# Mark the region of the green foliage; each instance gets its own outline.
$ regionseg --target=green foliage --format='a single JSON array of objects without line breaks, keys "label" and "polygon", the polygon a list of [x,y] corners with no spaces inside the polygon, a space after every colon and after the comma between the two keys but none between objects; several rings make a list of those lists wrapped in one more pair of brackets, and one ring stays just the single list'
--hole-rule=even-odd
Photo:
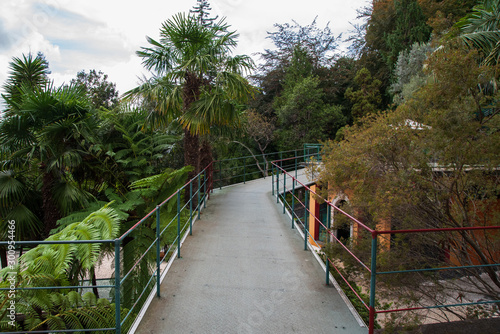
[{"label": "green foliage", "polygon": [[3,97],[8,106],[8,110],[15,109],[22,100],[23,90],[26,91],[34,90],[35,88],[44,86],[48,80],[47,76],[50,72],[48,69],[48,63],[42,53],[39,53],[35,58],[30,52],[27,56],[23,54],[22,59],[15,56],[9,64],[10,71],[9,76],[3,88],[6,93]]},{"label": "green foliage", "polygon": [[111,109],[118,104],[118,92],[116,89],[116,84],[107,82],[108,76],[101,71],[97,72],[95,69],[91,69],[88,74],[83,70],[78,73],[76,78],[71,80],[71,84],[81,86],[86,92],[94,108],[98,109],[102,107]]},{"label": "green foliage", "polygon": [[[11,215],[15,213],[21,225],[32,226],[43,222],[44,228],[38,227],[34,229],[41,231],[43,236],[48,236],[50,229],[54,227],[57,219],[73,210],[81,207],[88,202],[89,195],[73,177],[75,171],[80,167],[83,160],[74,137],[77,128],[90,113],[90,107],[83,91],[75,86],[56,87],[45,78],[48,72],[46,60],[39,55],[36,59],[24,56],[23,60],[15,58],[11,66],[12,70],[6,85],[6,89],[16,93],[15,97],[4,96],[8,106],[3,115],[0,125],[0,136],[4,149],[2,169],[5,175],[11,175],[13,178],[2,178],[1,181],[17,180],[24,185],[24,194],[31,194],[20,201],[13,197],[4,209]],[[38,197],[44,200],[38,200],[38,209],[33,207],[35,203],[27,203]]]},{"label": "green foliage", "polygon": [[[427,69],[431,77],[407,102],[402,104],[395,110],[364,119],[362,125],[346,129],[344,142],[330,144],[323,150],[327,153],[323,156],[324,167],[320,178],[324,188],[337,193],[349,193],[349,201],[364,223],[374,228],[382,221],[390,221],[392,229],[411,229],[500,225],[500,216],[498,210],[498,167],[500,163],[500,121],[496,107],[498,96],[485,89],[494,68],[479,64],[477,54],[458,48],[451,48],[434,53],[429,59]],[[466,266],[476,264],[499,263],[498,252],[490,251],[499,247],[498,234],[486,232],[470,232],[397,235],[379,239],[381,244],[390,245],[390,251],[379,250],[378,262],[379,270],[416,269],[448,266],[444,250],[450,253],[454,264]],[[383,275],[379,281],[384,283],[384,294],[410,306],[432,303],[441,304],[463,289],[463,283],[468,285],[467,291],[482,294],[493,300],[497,299],[500,281],[496,272],[487,268],[483,271],[489,278],[488,283],[480,276],[482,271],[472,270],[454,273],[459,276],[464,275],[461,281],[442,280],[441,273],[426,273],[407,275]],[[352,247],[362,259],[367,259],[369,236],[360,235]],[[465,313],[456,310],[455,316],[465,317]]]},{"label": "green foliage", "polygon": [[382,100],[380,91],[381,81],[372,77],[368,69],[363,68],[357,72],[354,81],[357,88],[356,90],[351,87],[348,88],[345,93],[346,98],[350,100],[352,104],[351,114],[354,122],[359,123],[363,117],[374,114],[379,110]]},{"label": "green foliage", "polygon": [[[144,47],[136,53],[143,59],[143,64],[147,69],[155,72],[155,76],[140,86],[124,94],[129,98],[140,97],[157,102],[154,112],[165,117],[153,125],[164,125],[178,116],[182,125],[193,133],[208,133],[213,125],[225,126],[234,122],[237,117],[234,101],[245,101],[253,91],[250,85],[241,75],[243,71],[250,70],[254,65],[248,56],[239,56],[231,57],[228,52],[235,47],[236,32],[228,31],[229,27],[223,19],[214,24],[204,26],[193,16],[186,16],[182,14],[178,14],[163,23],[160,33],[162,38],[159,42],[149,38],[150,47]],[[192,108],[188,108],[196,101]]]},{"label": "green foliage", "polygon": [[[126,99],[142,100],[153,106],[146,120],[155,128],[167,126],[174,121],[180,124],[184,131],[184,164],[193,166],[196,174],[212,161],[211,148],[206,139],[200,144],[198,135],[208,135],[216,130],[231,133],[240,126],[241,104],[246,102],[256,91],[243,76],[244,72],[253,69],[253,62],[250,57],[240,55],[232,56],[231,52],[236,46],[237,33],[229,30],[229,25],[222,19],[215,23],[206,24],[199,17],[179,13],[163,23],[160,32],[161,39],[157,41],[148,37],[149,47],[144,47],[137,53],[146,69],[152,72],[152,78],[146,79],[142,85],[125,93]],[[205,149],[199,149],[201,144]]]},{"label": "green foliage", "polygon": [[[314,67],[312,58],[301,45],[297,45],[290,63],[285,72],[285,79],[283,83],[284,90],[281,96],[274,99],[274,108],[276,112],[279,129],[276,131],[278,139],[280,150],[290,150],[299,147],[305,143],[325,140],[332,136],[336,131],[346,123],[340,107],[325,103],[325,92],[320,86],[320,78],[314,75]],[[292,143],[289,138],[295,138]]]},{"label": "green foliage", "polygon": [[334,52],[338,46],[339,37],[334,36],[328,25],[321,29],[317,27],[316,18],[311,24],[304,26],[299,25],[297,22],[273,25],[278,31],[268,33],[268,38],[271,39],[276,48],[275,50],[268,49],[260,55],[265,61],[260,70],[269,71],[282,66],[290,62],[297,46],[302,47],[311,58],[313,67],[318,68],[326,65],[335,57]]},{"label": "green foliage", "polygon": [[[81,277],[95,266],[102,253],[103,245],[97,243],[89,244],[82,243],[78,244],[41,244],[25,253],[18,259],[18,263],[14,270],[7,268],[0,270],[1,284],[2,288],[10,286],[10,281],[6,279],[15,272],[16,288],[61,286],[60,290],[19,290],[14,294],[0,294],[0,328],[8,328],[7,307],[13,297],[16,304],[16,312],[24,316],[24,320],[16,323],[16,330],[54,330],[114,327],[115,315],[115,307],[105,299],[99,299],[91,292],[80,292],[70,289],[64,289],[65,286],[77,284],[78,280],[72,280],[71,277]],[[49,237],[46,241],[107,240],[117,238],[120,229],[118,215],[108,205],[94,212],[81,221],[69,225],[59,232]],[[131,320],[125,323],[124,330],[131,325]],[[122,310],[123,314],[127,312],[126,308]]]},{"label": "green foliage", "polygon": [[500,1],[496,0],[482,0],[473,8],[472,12],[460,20],[457,24],[462,33],[460,38],[467,46],[481,51],[484,57],[483,62],[488,65],[492,65],[497,64],[500,56]]},{"label": "green foliage", "polygon": [[394,71],[394,84],[391,85],[390,90],[393,95],[394,93],[394,101],[396,104],[400,104],[412,97],[412,94],[425,83],[426,77],[423,72],[423,67],[424,63],[432,49],[429,44],[424,44],[414,43],[410,50],[405,50],[400,52]]},{"label": "green foliage", "polygon": [[209,2],[206,0],[197,0],[197,5],[193,6],[193,9],[189,12],[196,15],[200,23],[204,26],[208,26],[214,24],[214,21],[219,17],[211,18],[209,17],[210,15],[209,11],[212,9],[210,6]]},{"label": "green foliage", "polygon": [[[293,85],[293,89],[286,89],[277,107],[277,112],[280,128],[277,132],[280,143],[280,150],[287,150],[294,149],[305,143],[317,142],[328,139],[328,131],[338,129],[346,123],[340,107],[325,105],[322,99],[324,95],[322,90],[318,88],[319,80],[314,77],[307,77]],[[291,142],[290,138],[295,138]]]},{"label": "green foliage", "polygon": [[425,16],[417,0],[398,0],[394,2],[395,18],[394,27],[391,32],[386,32],[385,40],[388,48],[388,52],[385,59],[392,70],[401,51],[407,50],[415,43],[427,43],[429,40],[431,32],[431,28],[426,23],[427,18]]}]

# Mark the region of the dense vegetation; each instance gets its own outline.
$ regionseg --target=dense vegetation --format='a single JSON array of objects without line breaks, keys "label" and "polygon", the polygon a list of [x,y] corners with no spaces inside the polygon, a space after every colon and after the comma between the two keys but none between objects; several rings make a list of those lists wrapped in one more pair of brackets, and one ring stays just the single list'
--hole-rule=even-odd
[{"label": "dense vegetation", "polygon": [[[80,71],[69,85],[56,87],[50,79],[49,63],[42,54],[13,57],[2,95],[5,105],[0,123],[0,239],[7,240],[9,221],[16,221],[16,240],[42,240],[48,238],[113,238],[127,230],[165,198],[214,159],[218,159],[301,148],[304,143],[325,142],[325,167],[320,177],[325,189],[355,193],[348,201],[352,211],[361,213],[367,224],[374,226],[379,219],[390,219],[396,228],[499,225],[498,213],[493,210],[499,194],[500,145],[497,84],[500,37],[499,0],[467,1],[445,0],[379,0],[358,11],[364,23],[354,27],[349,54],[337,49],[341,38],[333,35],[328,25],[321,29],[317,24],[278,23],[268,37],[276,48],[262,51],[257,68],[248,56],[232,56],[238,37],[224,19],[210,18],[208,2],[199,0],[191,15],[178,14],[162,23],[159,40],[147,39],[148,45],[136,53],[152,76],[119,99],[115,86],[100,70]],[[111,327],[115,309],[95,291],[82,294],[66,289],[48,297],[41,292],[18,295],[25,318],[19,330],[93,327],[93,314],[100,314],[104,320],[95,325]],[[35,283],[68,286],[86,277],[95,278],[94,268],[105,250],[41,245],[25,252],[16,269],[19,286]],[[382,255],[387,266],[395,264],[408,245],[418,245],[417,249],[439,245],[462,250],[461,264],[498,262],[498,235],[461,234],[453,242],[444,236],[430,240],[394,239],[400,250]],[[152,232],[147,227],[129,236],[124,245],[124,268],[131,268]],[[499,273],[487,267],[488,280],[474,281],[474,291],[498,300]],[[135,300],[137,289],[148,270],[148,263],[138,267],[125,291],[123,313]],[[417,251],[407,265],[436,265],[435,259]],[[0,329],[7,328],[7,307],[10,296],[0,295]],[[427,276],[407,282],[408,290],[391,281],[400,293],[412,293]],[[0,249],[2,268],[7,265],[6,247]],[[483,272],[469,270],[464,275],[478,278]],[[0,271],[2,283],[9,271]],[[488,246],[477,247],[478,238]]]}]

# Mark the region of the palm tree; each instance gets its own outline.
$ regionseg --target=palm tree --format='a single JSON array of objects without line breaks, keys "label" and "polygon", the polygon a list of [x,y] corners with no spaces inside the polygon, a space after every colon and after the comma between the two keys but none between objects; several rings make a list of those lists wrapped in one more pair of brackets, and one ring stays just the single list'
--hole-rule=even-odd
[{"label": "palm tree", "polygon": [[470,14],[459,21],[457,25],[461,30],[462,34],[460,38],[468,47],[477,49],[483,52],[484,56],[483,64],[488,65],[492,65],[497,64],[500,57],[500,0],[482,0],[475,6]]},{"label": "palm tree", "polygon": [[209,145],[204,145],[204,152],[200,151],[199,135],[209,134],[214,128],[231,128],[239,124],[238,103],[245,103],[254,90],[247,80],[242,76],[244,71],[250,71],[253,67],[253,61],[247,56],[231,56],[232,49],[236,47],[237,34],[228,30],[229,26],[222,19],[215,24],[202,25],[196,17],[180,13],[163,23],[158,41],[148,37],[149,47],[144,47],[137,53],[146,69],[153,72],[153,77],[134,89],[124,94],[127,99],[142,98],[154,102],[155,107],[146,120],[155,126],[161,126],[176,121],[180,123],[184,131],[184,153],[185,165],[193,165],[197,174],[204,166],[200,166],[200,158],[202,154],[210,156]]},{"label": "palm tree", "polygon": [[[26,202],[15,200],[21,198],[17,195],[30,191],[33,187],[27,186],[21,189],[21,184],[30,177],[33,184],[41,184],[41,188],[37,189],[41,192],[41,209],[37,216],[44,225],[40,232],[46,237],[56,225],[57,220],[85,201],[86,195],[72,176],[71,172],[81,164],[82,159],[73,135],[76,124],[89,115],[90,107],[84,90],[75,86],[67,86],[56,88],[45,78],[48,71],[46,60],[39,56],[35,59],[30,55],[22,59],[16,58],[11,63],[11,73],[4,88],[8,94],[3,95],[7,105],[0,126],[0,139],[3,144],[3,163],[1,169],[3,173],[0,179],[0,188],[12,191],[0,194],[1,199],[10,203],[2,208],[15,207],[30,209]],[[32,211],[31,220],[23,220],[31,214],[25,209],[19,217],[12,217],[21,223],[28,222],[32,225],[36,220]],[[17,188],[8,188],[7,182],[16,181]],[[11,209],[10,214],[17,213]],[[14,196],[14,189],[18,194]]]},{"label": "palm tree", "polygon": [[6,112],[7,114],[18,106],[22,99],[22,89],[27,90],[32,90],[45,84],[48,80],[47,76],[50,72],[48,68],[48,63],[41,52],[35,58],[30,52],[27,56],[23,54],[22,59],[15,56],[9,65],[10,69],[9,76],[3,87],[6,94],[1,94],[7,104],[8,107]]}]

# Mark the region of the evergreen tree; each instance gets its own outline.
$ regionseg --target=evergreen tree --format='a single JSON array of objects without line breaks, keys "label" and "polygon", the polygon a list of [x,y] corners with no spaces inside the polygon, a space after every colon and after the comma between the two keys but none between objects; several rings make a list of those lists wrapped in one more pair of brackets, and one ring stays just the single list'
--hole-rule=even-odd
[{"label": "evergreen tree", "polygon": [[408,49],[416,42],[424,43],[429,41],[431,29],[426,23],[426,18],[420,6],[416,0],[401,0],[394,2],[395,16],[394,28],[391,32],[387,32],[385,39],[389,51],[385,57],[388,64],[392,69],[400,52]]},{"label": "evergreen tree", "polygon": [[210,15],[209,11],[212,10],[208,1],[206,0],[197,0],[197,5],[193,6],[193,9],[189,11],[191,12],[189,13],[194,14],[196,15],[198,19],[200,24],[206,27],[209,26],[213,25],[214,21],[218,18],[218,16],[211,18],[209,17]]},{"label": "evergreen tree", "polygon": [[382,100],[380,91],[381,81],[373,77],[368,69],[364,68],[358,71],[354,80],[355,84],[359,87],[356,91],[351,87],[347,88],[345,95],[353,104],[351,112],[354,122],[358,123],[363,117],[376,112],[380,107]]},{"label": "evergreen tree", "polygon": [[320,78],[314,74],[314,58],[309,55],[305,49],[299,45],[294,48],[293,56],[290,62],[290,66],[286,69],[283,94],[279,97],[274,99],[274,104],[280,128],[277,132],[280,150],[287,150],[294,149],[305,143],[316,142],[334,137],[337,130],[345,125],[346,121],[339,106],[329,104],[325,102],[325,92],[320,86]]}]

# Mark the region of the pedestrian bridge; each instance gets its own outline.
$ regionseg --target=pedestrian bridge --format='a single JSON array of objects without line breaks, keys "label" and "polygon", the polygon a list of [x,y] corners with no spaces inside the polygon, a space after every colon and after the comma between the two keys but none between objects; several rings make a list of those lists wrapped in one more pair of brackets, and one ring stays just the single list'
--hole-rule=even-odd
[{"label": "pedestrian bridge", "polygon": [[[81,281],[76,285],[55,285],[29,286],[0,288],[17,297],[21,305],[23,298],[40,290],[75,292],[82,295],[91,289],[104,303],[88,309],[101,313],[94,319],[86,318],[86,324],[58,330],[45,323],[31,327],[27,314],[13,311],[12,316],[22,331],[2,332],[8,334],[27,333],[57,333],[89,332],[100,333],[183,333],[375,333],[377,315],[395,312],[416,311],[447,307],[466,307],[479,304],[491,304],[500,302],[487,300],[422,306],[410,308],[376,309],[377,276],[467,268],[483,266],[453,266],[385,271],[377,267],[377,251],[385,248],[387,236],[391,234],[451,232],[479,229],[499,229],[499,226],[411,230],[373,229],[336,207],[328,199],[321,203],[313,173],[320,157],[318,146],[304,146],[304,151],[280,152],[270,155],[243,157],[213,162],[120,236],[109,240],[80,239],[73,240],[18,241],[15,246],[33,245],[86,244],[106,245],[107,255],[99,269],[107,269],[105,274],[89,281]],[[369,275],[369,282],[363,282],[363,288],[369,286],[369,300],[345,278],[335,261],[321,259],[320,246],[336,241]],[[331,231],[332,212],[342,214],[371,238],[370,263],[364,263]],[[337,274],[342,290],[329,272]],[[8,245],[7,241],[0,241],[0,246]],[[356,302],[356,311],[351,304],[350,300]],[[322,212],[321,205],[330,207]],[[342,291],[350,294],[349,300]]]},{"label": "pedestrian bridge", "polygon": [[[272,194],[271,178],[267,177],[214,190],[206,207],[192,228],[192,235],[186,238],[181,249],[181,257],[170,263],[167,274],[160,287],[161,297],[152,297],[149,306],[140,315],[131,330],[139,334],[162,333],[367,333],[367,328],[333,284],[325,285],[325,269],[318,262],[314,252],[304,250],[304,240],[301,230],[291,228],[291,217],[283,213],[282,206]],[[305,171],[301,170],[297,176],[304,183],[308,182]]]},{"label": "pedestrian bridge", "polygon": [[[56,248],[61,244],[105,245],[107,251],[96,268],[97,276],[74,285],[63,285],[65,290],[82,295],[89,291],[99,298],[109,300],[98,311],[106,312],[95,319],[87,319],[88,324],[57,330],[44,323],[31,327],[26,314],[19,312],[12,314],[22,331],[4,332],[10,334],[23,333],[28,328],[30,333],[80,332],[111,333],[183,333],[368,333],[367,328],[331,275],[318,253],[318,248],[311,245],[308,224],[310,212],[313,220],[317,219],[309,209],[306,185],[312,182],[305,167],[319,158],[319,147],[304,147],[304,154],[298,150],[270,155],[244,157],[214,162],[157,206],[128,230],[115,239],[103,240],[84,239],[66,240],[18,241],[15,246],[52,245]],[[21,297],[30,294],[32,290],[61,291],[61,286],[48,281],[48,285],[13,287]],[[272,177],[262,177],[272,169]],[[1,240],[0,246],[8,243]],[[10,288],[1,288],[2,293]]]}]

